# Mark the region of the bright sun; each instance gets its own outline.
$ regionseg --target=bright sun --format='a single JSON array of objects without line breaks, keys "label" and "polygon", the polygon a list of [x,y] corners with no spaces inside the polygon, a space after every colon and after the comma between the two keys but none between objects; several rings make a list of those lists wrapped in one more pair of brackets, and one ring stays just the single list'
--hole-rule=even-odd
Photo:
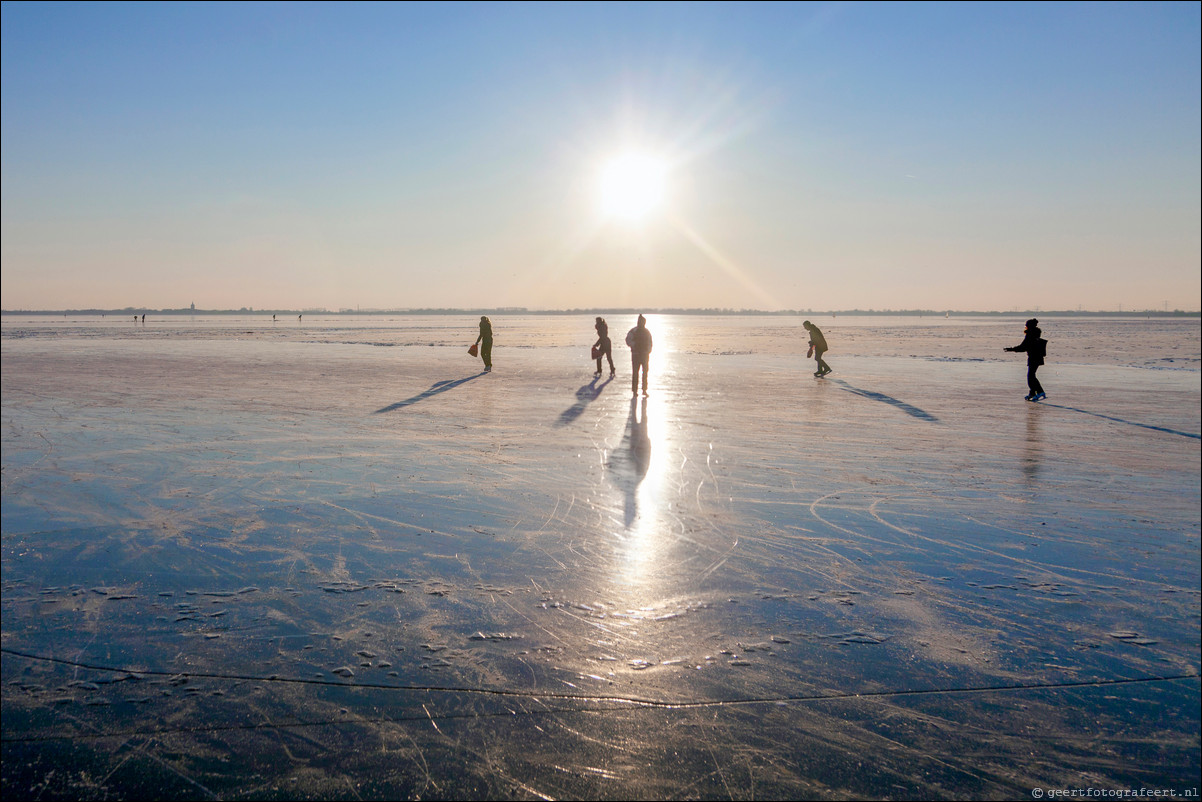
[{"label": "bright sun", "polygon": [[645,219],[659,207],[665,196],[666,166],[663,161],[645,153],[629,152],[613,158],[604,165],[600,172],[598,188],[601,207],[605,215],[633,222]]}]

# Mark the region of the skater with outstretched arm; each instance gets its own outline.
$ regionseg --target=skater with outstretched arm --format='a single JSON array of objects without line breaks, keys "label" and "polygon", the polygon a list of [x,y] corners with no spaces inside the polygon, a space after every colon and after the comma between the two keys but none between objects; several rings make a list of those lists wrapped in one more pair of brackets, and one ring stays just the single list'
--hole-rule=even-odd
[{"label": "skater with outstretched arm", "polygon": [[649,357],[652,347],[652,336],[646,325],[646,318],[640,314],[637,319],[636,327],[631,329],[626,336],[625,342],[631,350],[632,362],[632,394],[638,394],[639,374],[642,370],[642,379],[643,395],[648,396],[648,379]]},{"label": "skater with outstretched arm", "polygon": [[1038,326],[1038,319],[1029,319],[1026,323],[1024,340],[1018,346],[1005,348],[1006,352],[1023,352],[1027,353],[1028,367],[1027,380],[1029,392],[1025,400],[1036,402],[1046,399],[1046,395],[1036,375],[1037,369],[1045,363],[1047,341],[1041,338],[1041,330]]},{"label": "skater with outstretched arm", "polygon": [[823,334],[819,328],[807,320],[803,322],[803,326],[808,332],[810,336],[807,358],[812,356],[816,361],[817,369],[814,375],[819,378],[833,371],[821,356],[829,349]]}]

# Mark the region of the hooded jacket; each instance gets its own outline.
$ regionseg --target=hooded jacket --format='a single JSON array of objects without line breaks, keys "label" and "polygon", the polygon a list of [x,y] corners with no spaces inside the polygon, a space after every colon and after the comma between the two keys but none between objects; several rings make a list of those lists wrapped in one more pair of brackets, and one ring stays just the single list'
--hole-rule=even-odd
[{"label": "hooded jacket", "polygon": [[626,336],[625,340],[627,345],[635,356],[640,358],[648,356],[652,349],[652,337],[650,332],[645,325],[645,319],[640,315],[637,327],[631,329]]},{"label": "hooded jacket", "polygon": [[1047,341],[1041,338],[1041,330],[1036,324],[1036,320],[1028,321],[1024,339],[1021,344],[1011,349],[1015,352],[1026,352],[1029,366],[1040,366],[1044,364],[1046,352]]}]

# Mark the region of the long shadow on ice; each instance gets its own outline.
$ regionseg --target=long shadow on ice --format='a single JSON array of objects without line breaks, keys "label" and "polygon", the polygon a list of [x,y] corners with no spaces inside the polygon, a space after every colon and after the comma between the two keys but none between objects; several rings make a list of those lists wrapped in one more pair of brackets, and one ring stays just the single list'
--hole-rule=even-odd
[{"label": "long shadow on ice", "polygon": [[624,496],[624,525],[629,530],[638,516],[638,489],[648,472],[651,455],[651,442],[647,427],[647,399],[643,398],[641,404],[632,398],[626,427],[621,444],[611,454],[607,464],[614,485],[622,491]]},{"label": "long shadow on ice", "polygon": [[878,392],[860,389],[853,386],[842,380],[830,380],[847,391],[865,398],[889,404],[900,409],[913,417],[932,422],[939,422],[937,417],[921,409],[897,399]]},{"label": "long shadow on ice", "polygon": [[1202,439],[1202,435],[1176,430],[1171,428],[1142,423],[1068,406],[1042,402],[1041,405],[1085,414],[1124,424],[1143,428],[1193,439]]},{"label": "long shadow on ice", "polygon": [[579,388],[576,392],[577,401],[560,415],[556,425],[561,426],[568,425],[574,421],[581,415],[588,404],[597,399],[608,384],[613,380],[612,376],[599,384],[596,377],[591,382]]},{"label": "long shadow on ice", "polygon": [[486,370],[476,374],[455,380],[448,380],[437,382],[424,392],[380,409],[372,414],[379,414],[410,406],[485,375]]}]

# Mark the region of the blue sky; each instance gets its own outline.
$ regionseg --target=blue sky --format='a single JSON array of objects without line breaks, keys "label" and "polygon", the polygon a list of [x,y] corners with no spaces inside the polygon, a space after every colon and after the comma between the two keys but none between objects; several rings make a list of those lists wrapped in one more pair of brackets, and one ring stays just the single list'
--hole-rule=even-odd
[{"label": "blue sky", "polygon": [[[684,306],[752,308],[1199,309],[1200,300],[1200,47],[1200,4],[860,4],[5,4],[2,13],[3,307],[9,309],[147,306],[225,308]],[[600,218],[594,187],[596,171],[606,158],[635,146],[668,162],[668,204],[636,225]]]}]

